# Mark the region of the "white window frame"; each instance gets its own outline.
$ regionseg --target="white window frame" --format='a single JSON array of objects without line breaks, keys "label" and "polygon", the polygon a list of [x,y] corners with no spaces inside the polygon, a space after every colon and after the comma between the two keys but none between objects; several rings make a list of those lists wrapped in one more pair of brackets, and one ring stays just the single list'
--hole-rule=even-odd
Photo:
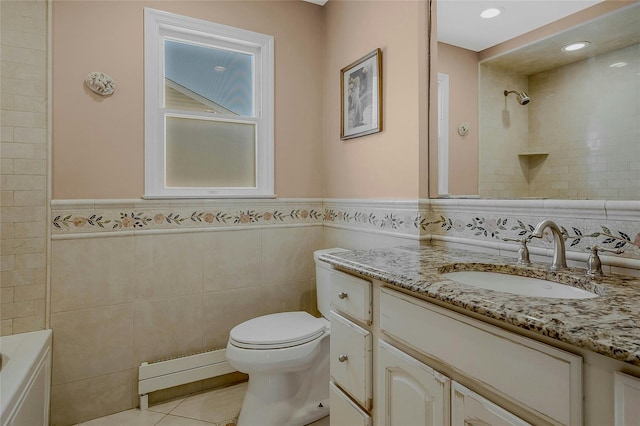
[{"label": "white window frame", "polygon": [[[153,9],[144,8],[145,108],[145,198],[275,198],[274,189],[274,40],[271,36]],[[254,53],[255,76],[254,117],[236,117],[237,122],[256,123],[256,187],[167,187],[165,183],[165,117],[178,115],[182,116],[186,115],[195,119],[215,119],[214,114],[168,109],[164,109],[164,43],[166,39],[179,40],[206,45],[235,46],[241,51]],[[225,116],[223,121],[230,122],[234,119]]]}]

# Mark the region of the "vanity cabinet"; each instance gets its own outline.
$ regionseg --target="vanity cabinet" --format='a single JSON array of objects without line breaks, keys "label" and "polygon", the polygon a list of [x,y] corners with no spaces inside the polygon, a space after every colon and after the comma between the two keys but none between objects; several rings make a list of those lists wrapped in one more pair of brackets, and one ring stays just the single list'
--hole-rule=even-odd
[{"label": "vanity cabinet", "polygon": [[331,324],[330,347],[330,371],[331,375],[330,392],[330,412],[332,425],[370,425],[372,421],[371,411],[373,398],[372,370],[373,356],[373,335],[371,331],[372,317],[372,282],[338,271],[331,271],[331,293],[332,309],[330,319]]},{"label": "vanity cabinet", "polygon": [[582,358],[578,356],[456,313],[452,311],[383,287],[380,298],[380,328],[383,333],[420,353],[440,366],[440,371],[445,374],[453,373],[460,374],[465,380],[490,394],[495,394],[514,406],[550,423],[569,425],[582,425]]},{"label": "vanity cabinet", "polygon": [[[533,303],[531,312],[527,311],[527,300],[509,299],[469,299],[469,294],[447,287],[432,297],[424,291],[440,291],[439,286],[413,288],[411,279],[404,280],[403,262],[408,250],[380,251],[381,260],[371,260],[375,255],[349,257],[346,265],[352,273],[337,272],[333,287],[332,351],[334,338],[340,353],[332,353],[332,398],[337,401],[331,411],[331,424],[344,425],[356,424],[393,425],[554,425],[615,426],[640,425],[640,370],[634,350],[635,314],[629,316],[622,308],[629,309],[622,301],[626,294],[611,282],[598,304],[566,300],[567,306],[548,305],[554,314],[535,319],[535,311],[541,308],[539,301]],[[406,276],[420,275],[428,283],[433,266],[446,262],[450,253],[446,249],[433,248],[433,253],[426,251],[433,263],[427,268],[408,255]],[[340,372],[338,365],[341,353],[358,358],[358,379],[355,373]],[[360,280],[374,270],[389,280]],[[600,327],[593,312],[608,316],[606,324]],[[619,328],[610,320],[618,315],[624,319]],[[349,410],[351,420],[341,422],[345,410]],[[470,259],[480,262],[484,257],[470,254]],[[347,353],[351,346],[363,348],[358,352]],[[459,257],[459,252],[452,252],[452,262]],[[373,398],[366,396],[373,386]],[[569,316],[572,311],[579,315],[575,318]],[[540,321],[549,321],[548,328]],[[630,286],[639,284],[632,280]]]}]

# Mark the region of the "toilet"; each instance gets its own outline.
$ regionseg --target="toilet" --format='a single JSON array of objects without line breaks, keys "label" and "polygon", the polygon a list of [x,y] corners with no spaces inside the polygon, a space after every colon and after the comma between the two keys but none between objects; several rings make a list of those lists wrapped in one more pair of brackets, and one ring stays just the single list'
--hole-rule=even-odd
[{"label": "toilet", "polygon": [[343,249],[334,248],[315,251],[317,305],[322,317],[317,318],[303,311],[278,313],[258,317],[239,324],[231,330],[226,350],[226,356],[231,366],[249,376],[248,386],[239,417],[238,426],[259,426],[305,425],[329,415],[329,355],[330,271],[334,268],[317,258],[322,254],[348,251]]}]

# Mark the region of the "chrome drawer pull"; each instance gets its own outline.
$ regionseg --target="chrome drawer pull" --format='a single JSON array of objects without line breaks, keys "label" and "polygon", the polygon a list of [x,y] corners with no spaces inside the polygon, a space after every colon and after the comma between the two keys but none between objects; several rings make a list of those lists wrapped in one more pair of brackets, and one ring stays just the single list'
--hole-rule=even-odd
[{"label": "chrome drawer pull", "polygon": [[346,355],[341,355],[338,357],[338,361],[342,363],[348,360],[348,356]]},{"label": "chrome drawer pull", "polygon": [[341,292],[338,294],[338,298],[340,299],[344,299],[348,297],[348,294],[345,292]]}]

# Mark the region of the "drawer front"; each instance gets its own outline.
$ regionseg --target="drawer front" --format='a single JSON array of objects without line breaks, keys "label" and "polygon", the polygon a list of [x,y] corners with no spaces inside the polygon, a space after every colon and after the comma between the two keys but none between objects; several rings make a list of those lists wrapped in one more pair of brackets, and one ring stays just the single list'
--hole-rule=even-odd
[{"label": "drawer front", "polygon": [[371,333],[332,311],[331,315],[330,366],[331,376],[337,384],[354,398],[360,404],[366,409],[370,409],[372,397],[372,337]]},{"label": "drawer front", "polygon": [[332,382],[330,382],[330,418],[331,426],[371,426],[372,422],[372,417],[353,402]]},{"label": "drawer front", "polygon": [[339,271],[331,271],[331,303],[334,309],[339,311],[357,320],[367,324],[371,324],[372,315],[371,282]]},{"label": "drawer front", "polygon": [[384,288],[381,295],[380,320],[381,328],[384,332],[427,355],[453,367],[498,393],[544,418],[563,424],[582,425],[582,358],[542,343],[515,334],[426,302]]}]

